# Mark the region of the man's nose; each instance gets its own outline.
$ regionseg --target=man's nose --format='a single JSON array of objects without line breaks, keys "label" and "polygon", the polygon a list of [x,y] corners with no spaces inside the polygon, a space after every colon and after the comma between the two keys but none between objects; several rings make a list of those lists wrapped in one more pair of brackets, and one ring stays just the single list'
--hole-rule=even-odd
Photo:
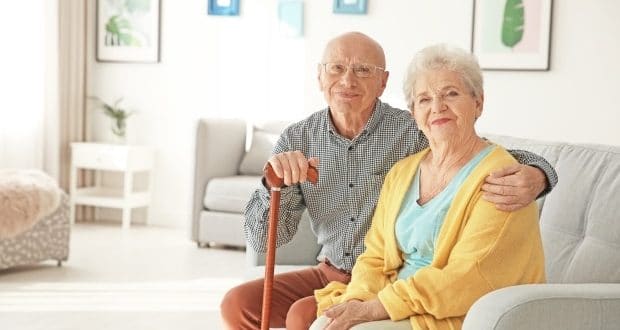
[{"label": "man's nose", "polygon": [[357,79],[357,77],[354,72],[353,68],[349,67],[347,67],[345,72],[344,72],[340,78],[340,82],[345,86],[352,86],[356,85]]}]

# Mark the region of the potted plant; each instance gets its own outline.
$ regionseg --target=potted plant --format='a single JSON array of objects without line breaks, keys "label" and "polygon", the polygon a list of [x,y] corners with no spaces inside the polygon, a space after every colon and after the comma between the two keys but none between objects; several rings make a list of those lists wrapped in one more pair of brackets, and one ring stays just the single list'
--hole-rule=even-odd
[{"label": "potted plant", "polygon": [[134,111],[130,111],[121,107],[120,104],[124,98],[120,97],[113,105],[108,104],[97,97],[88,97],[96,102],[96,106],[103,111],[104,114],[112,120],[111,129],[112,133],[121,141],[125,141],[126,135],[126,126],[128,118],[136,112]]}]

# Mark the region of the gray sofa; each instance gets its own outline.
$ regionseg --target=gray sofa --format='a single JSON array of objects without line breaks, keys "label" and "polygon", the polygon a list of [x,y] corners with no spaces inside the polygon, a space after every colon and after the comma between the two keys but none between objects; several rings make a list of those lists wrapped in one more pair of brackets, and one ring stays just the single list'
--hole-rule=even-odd
[{"label": "gray sofa", "polygon": [[[477,301],[467,314],[463,330],[507,329],[620,329],[620,147],[549,142],[502,136],[486,136],[492,140],[508,148],[529,150],[543,156],[555,167],[560,180],[553,192],[538,201],[541,215],[540,221],[546,260],[547,284],[514,286],[491,292]],[[205,185],[214,178],[239,176],[239,167],[245,157],[245,123],[241,121],[219,120],[202,120],[198,128],[196,180],[194,204],[194,239],[199,242],[243,240],[241,211],[253,189],[252,185],[259,184],[260,172],[247,182],[248,186],[238,190],[236,212],[225,212],[210,209],[204,205]],[[320,248],[310,228],[308,218],[304,216],[295,239],[277,250],[275,272],[279,272],[314,264]],[[264,256],[249,249],[246,252],[247,268],[246,278],[255,278],[263,275]],[[256,162],[263,164],[269,156],[263,153]]]},{"label": "gray sofa", "polygon": [[514,286],[492,292],[479,299],[468,312],[463,326],[464,330],[502,329],[620,329],[620,147],[595,145],[556,143],[497,136],[492,136],[491,140],[508,147],[533,151],[543,156],[554,165],[560,179],[553,192],[538,202],[541,206],[540,221],[545,257],[547,284]]},{"label": "gray sofa", "polygon": [[[529,150],[543,156],[555,167],[559,177],[559,182],[553,192],[538,201],[541,215],[540,222],[546,261],[547,284],[514,286],[492,292],[479,299],[472,307],[466,317],[463,330],[506,329],[620,329],[620,147],[596,145],[581,145],[540,141],[503,136],[486,136],[491,140],[509,148]],[[303,221],[295,240],[277,250],[277,272],[315,263],[319,248],[306,221]],[[247,250],[248,278],[261,276],[264,256]]]}]

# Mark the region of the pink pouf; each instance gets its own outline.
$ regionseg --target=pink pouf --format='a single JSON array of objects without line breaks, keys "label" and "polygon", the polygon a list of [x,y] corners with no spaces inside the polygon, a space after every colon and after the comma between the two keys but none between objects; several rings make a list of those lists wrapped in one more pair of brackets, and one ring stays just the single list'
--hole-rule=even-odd
[{"label": "pink pouf", "polygon": [[0,169],[0,239],[5,238],[13,237],[31,228],[37,221],[53,212],[59,205],[61,197],[61,190],[53,179],[42,171],[32,170]]}]

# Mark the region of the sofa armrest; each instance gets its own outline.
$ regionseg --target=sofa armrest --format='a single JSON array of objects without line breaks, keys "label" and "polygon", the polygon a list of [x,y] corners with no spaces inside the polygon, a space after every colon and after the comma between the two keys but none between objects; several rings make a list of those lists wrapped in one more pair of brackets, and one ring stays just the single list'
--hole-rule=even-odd
[{"label": "sofa armrest", "polygon": [[590,283],[588,284],[538,284],[514,286],[497,290],[487,294],[474,303],[468,312],[463,325],[462,330],[511,329],[620,329],[620,284],[610,283]]},{"label": "sofa armrest", "polygon": [[245,152],[246,134],[246,124],[243,120],[233,119],[220,119],[211,118],[199,120],[196,132],[196,146],[195,157],[193,199],[191,237],[196,242],[198,238],[198,224],[200,216],[200,212],[204,209],[203,205],[204,194],[206,185],[209,180],[214,177],[218,177],[233,176],[238,174],[238,167]]},{"label": "sofa armrest", "polygon": [[[316,236],[311,229],[310,224],[310,219],[306,210],[302,216],[297,232],[293,239],[288,243],[276,250],[276,265],[317,265],[317,257],[320,250],[320,245],[318,245]],[[265,262],[265,254],[255,252],[250,246],[246,250],[246,267],[264,266]]]}]

